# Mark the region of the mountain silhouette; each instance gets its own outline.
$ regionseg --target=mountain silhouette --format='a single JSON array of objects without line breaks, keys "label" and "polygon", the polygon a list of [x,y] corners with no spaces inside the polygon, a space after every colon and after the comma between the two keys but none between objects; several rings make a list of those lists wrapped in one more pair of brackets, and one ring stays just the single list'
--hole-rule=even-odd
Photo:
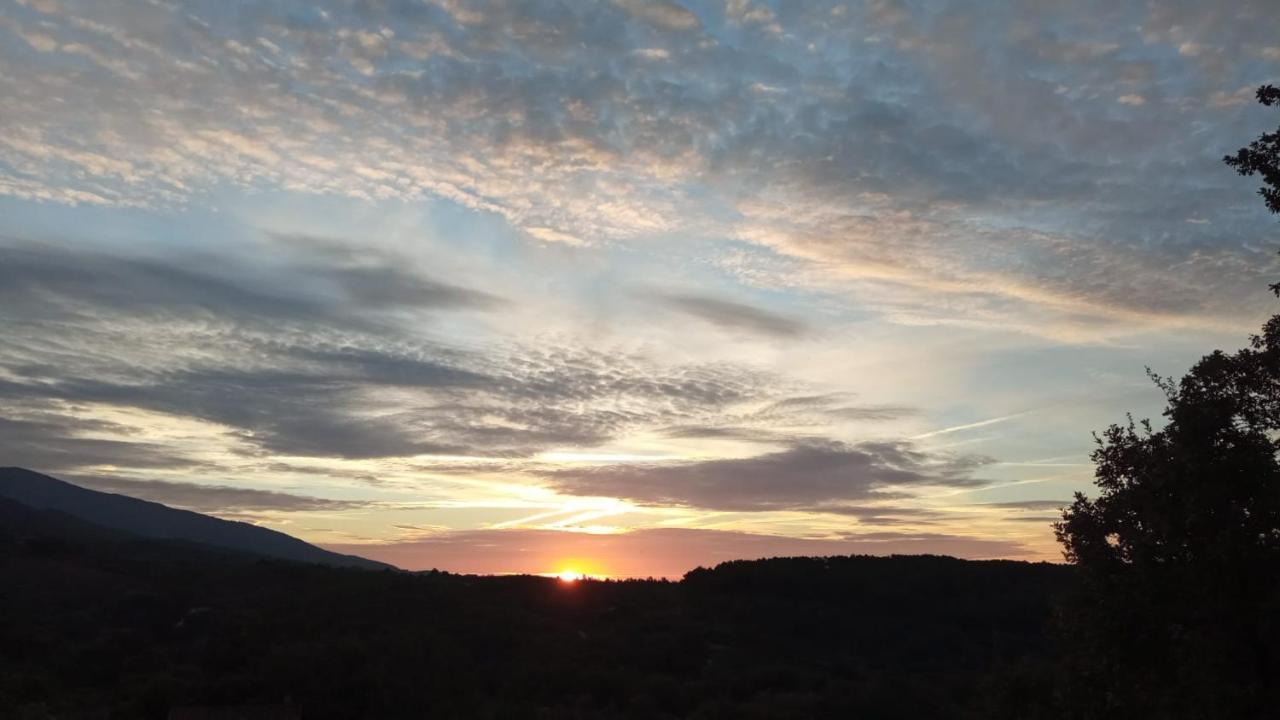
[{"label": "mountain silhouette", "polygon": [[388,565],[363,558],[330,552],[283,533],[246,523],[226,520],[121,495],[90,490],[24,468],[0,467],[0,497],[37,510],[55,511],[93,525],[145,538],[191,542],[223,549],[300,562],[369,569],[389,569]]}]

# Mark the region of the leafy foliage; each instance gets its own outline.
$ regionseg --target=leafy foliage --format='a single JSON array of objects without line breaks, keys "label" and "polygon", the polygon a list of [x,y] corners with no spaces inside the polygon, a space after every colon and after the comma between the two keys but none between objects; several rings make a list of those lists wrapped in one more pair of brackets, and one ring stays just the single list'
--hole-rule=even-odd
[{"label": "leafy foliage", "polygon": [[[1173,718],[1264,717],[1280,705],[1280,532],[1280,315],[1269,320],[1248,347],[1231,354],[1216,351],[1200,360],[1180,382],[1152,376],[1167,394],[1166,425],[1155,431],[1149,422],[1112,426],[1104,432],[1095,451],[1097,499],[1078,494],[1055,529],[1068,559],[1079,568],[1081,584],[1064,608],[1063,625],[1067,651],[1062,704],[1067,714],[1082,717],[1139,716]],[[1267,186],[1260,190],[1273,212],[1280,211],[1280,131],[1268,134],[1225,161],[1245,175],[1261,173]],[[1257,96],[1264,105],[1280,104],[1280,89],[1263,85]]]},{"label": "leafy foliage", "polygon": [[[1237,151],[1236,155],[1224,157],[1224,162],[1235,169],[1242,175],[1249,176],[1257,174],[1262,176],[1264,187],[1259,190],[1268,208],[1274,213],[1280,213],[1280,127],[1276,132],[1264,134],[1248,146]],[[1280,104],[1280,89],[1270,85],[1262,85],[1256,92],[1256,98],[1262,105],[1269,106]]]}]

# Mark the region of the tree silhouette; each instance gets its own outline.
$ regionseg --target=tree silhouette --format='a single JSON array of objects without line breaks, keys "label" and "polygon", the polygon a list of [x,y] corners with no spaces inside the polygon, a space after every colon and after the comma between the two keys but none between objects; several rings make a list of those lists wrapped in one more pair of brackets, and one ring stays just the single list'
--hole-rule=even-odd
[{"label": "tree silhouette", "polygon": [[[1273,316],[1245,349],[1230,354],[1216,351],[1200,360],[1181,381],[1151,376],[1167,394],[1166,425],[1155,431],[1149,422],[1114,425],[1103,433],[1093,454],[1099,496],[1091,500],[1079,492],[1055,528],[1067,559],[1079,568],[1080,589],[1063,607],[1066,673],[1061,701],[1068,716],[1196,718],[1269,716],[1280,704],[1280,621],[1280,462],[1280,316]],[[1260,174],[1266,184],[1260,191],[1272,212],[1280,212],[1280,130],[1266,134],[1224,161],[1245,175]],[[1264,105],[1280,104],[1280,90],[1263,85],[1256,95]]]},{"label": "tree silhouette", "polygon": [[[1274,213],[1280,213],[1280,127],[1273,133],[1265,133],[1248,146],[1237,151],[1237,155],[1224,157],[1224,162],[1235,169],[1242,175],[1249,176],[1257,174],[1262,176],[1265,187],[1259,189],[1259,194],[1263,196],[1267,206]],[[1256,99],[1265,106],[1280,105],[1280,89],[1268,84],[1257,88]]]}]

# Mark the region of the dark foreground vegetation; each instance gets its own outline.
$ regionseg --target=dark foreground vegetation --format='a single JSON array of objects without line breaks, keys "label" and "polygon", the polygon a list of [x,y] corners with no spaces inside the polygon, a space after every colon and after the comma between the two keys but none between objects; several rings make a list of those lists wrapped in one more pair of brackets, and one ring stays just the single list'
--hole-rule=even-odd
[{"label": "dark foreground vegetation", "polygon": [[682,581],[565,582],[535,577],[483,577],[343,569],[252,558],[181,544],[135,539],[81,523],[68,516],[9,503],[0,508],[0,705],[12,717],[164,718],[172,706],[292,702],[304,718],[491,717],[495,718],[828,717],[900,718],[990,716],[984,708],[1012,700],[997,678],[1025,671],[1045,657],[1050,598],[1069,580],[1066,566],[1009,562],[969,562],[939,557],[792,559],[731,563],[692,573]]}]

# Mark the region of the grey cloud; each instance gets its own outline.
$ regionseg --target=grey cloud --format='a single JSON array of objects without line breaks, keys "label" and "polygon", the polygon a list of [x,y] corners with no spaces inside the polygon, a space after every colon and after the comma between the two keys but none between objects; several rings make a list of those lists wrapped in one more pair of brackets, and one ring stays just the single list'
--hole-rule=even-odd
[{"label": "grey cloud", "polygon": [[350,299],[360,304],[375,307],[411,306],[435,308],[491,309],[505,304],[502,300],[491,294],[451,285],[441,282],[408,274],[396,269],[387,267],[354,267],[332,273],[335,279]]},{"label": "grey cloud", "polygon": [[966,488],[984,483],[971,473],[991,460],[975,456],[931,456],[904,442],[866,442],[854,444],[809,441],[772,453],[747,458],[661,464],[634,464],[554,471],[545,475],[548,485],[560,492],[579,495],[619,497],[645,504],[691,506],[714,509],[752,511],[808,508],[821,504],[879,497],[895,487],[939,484]]},{"label": "grey cloud", "polygon": [[[650,358],[559,347],[497,347],[463,350],[411,338],[403,330],[267,274],[226,260],[197,264],[201,272],[180,268],[181,257],[164,262],[9,243],[0,247],[0,295],[8,301],[0,349],[0,396],[16,401],[111,404],[206,420],[230,428],[251,452],[325,457],[364,458],[435,454],[468,454],[501,457],[526,456],[549,447],[598,445],[635,427],[702,419],[737,403],[766,394],[772,379],[760,372],[723,365],[664,366]],[[277,244],[310,245],[329,269],[389,265],[385,258],[361,256],[346,246],[313,238],[272,238]],[[450,286],[431,302],[489,306],[491,296]],[[289,289],[277,295],[252,290],[259,287]]]},{"label": "grey cloud", "polygon": [[[432,388],[439,387],[475,389],[498,383],[498,378],[481,370],[466,367],[478,363],[474,356],[451,352],[444,348],[426,347],[413,352],[378,346],[287,345],[280,347],[259,343],[257,347],[268,351],[275,350],[285,359],[300,360],[313,369],[312,374],[301,373],[265,378],[268,385],[297,378],[303,381],[321,381]],[[238,371],[226,371],[233,376]],[[253,381],[261,382],[263,377]]]},{"label": "grey cloud", "polygon": [[360,245],[332,238],[281,233],[268,233],[270,239],[306,259],[298,261],[310,274],[328,278],[349,300],[362,307],[376,308],[393,307],[416,307],[442,309],[492,310],[506,305],[506,300],[487,292],[446,283],[408,269],[412,265],[403,258],[380,252],[366,244]]},{"label": "grey cloud", "polygon": [[777,338],[796,338],[808,333],[808,326],[803,322],[741,303],[701,295],[672,293],[656,295],[657,300],[669,307],[711,323],[722,328],[759,334]]},{"label": "grey cloud", "polygon": [[144,480],[98,475],[76,475],[76,483],[92,489],[125,495],[163,504],[204,513],[227,513],[263,511],[289,512],[345,510],[365,506],[366,502],[326,499],[274,491],[217,485],[205,485],[154,480]]},{"label": "grey cloud", "polygon": [[265,471],[301,475],[305,474],[311,478],[331,478],[346,482],[353,481],[372,486],[380,486],[386,484],[384,480],[377,475],[365,472],[355,471],[346,471],[321,464],[312,464],[274,461],[270,461],[260,466],[256,466],[253,470],[260,468]]},{"label": "grey cloud", "polygon": [[56,472],[100,465],[112,465],[148,469],[184,469],[198,464],[161,445],[140,441],[88,437],[87,434],[106,430],[118,432],[121,428],[99,421],[64,416],[55,412],[40,411],[19,415],[10,407],[0,418],[0,463],[45,472]]},{"label": "grey cloud", "polygon": [[[266,316],[303,320],[317,318],[322,314],[315,304],[299,298],[259,290],[274,284],[265,282],[231,281],[207,272],[195,272],[185,268],[180,259],[171,258],[166,263],[151,259],[115,257],[85,250],[73,253],[55,246],[38,247],[32,244],[0,244],[0,297],[13,314],[23,309],[48,315],[53,307],[69,314],[91,314],[104,311],[126,312],[137,315],[155,317],[211,312],[245,318]],[[190,264],[206,267],[222,264],[205,259]]]},{"label": "grey cloud", "polygon": [[[503,305],[497,296],[424,278],[388,264],[310,268],[296,266],[273,272],[214,257],[197,256],[157,259],[103,254],[84,249],[74,252],[52,245],[43,246],[0,238],[0,299],[11,308],[49,315],[51,307],[68,316],[85,316],[113,312],[148,318],[215,316],[234,323],[269,324],[282,320],[301,323],[342,323],[357,328],[371,328],[374,314],[384,308],[413,307],[433,309],[492,309]],[[326,279],[337,293],[316,286],[316,279]]]},{"label": "grey cloud", "polygon": [[1010,501],[1002,502],[984,503],[979,507],[988,507],[1013,510],[1040,511],[1047,510],[1058,510],[1071,505],[1072,500],[1023,500],[1019,501]]},{"label": "grey cloud", "polygon": [[911,526],[928,525],[940,519],[950,517],[955,518],[954,514],[943,513],[923,508],[875,505],[858,505],[835,503],[801,508],[807,512],[830,514],[853,517],[862,525],[881,526]]},{"label": "grey cloud", "polygon": [[729,439],[762,443],[777,443],[780,438],[778,433],[759,428],[718,426],[712,425],[689,425],[668,428],[663,431],[663,435],[670,438],[691,439]]},{"label": "grey cloud", "polygon": [[8,395],[49,398],[72,402],[95,402],[147,409],[173,415],[199,418],[238,429],[243,440],[265,452],[318,457],[366,458],[436,453],[461,453],[477,449],[434,438],[423,418],[404,409],[399,413],[368,416],[358,398],[367,380],[342,375],[340,370],[329,368],[335,374],[286,372],[272,369],[253,372],[212,368],[186,371],[126,384],[102,382],[80,378],[57,379],[39,384],[8,386]]},{"label": "grey cloud", "polygon": [[880,421],[896,420],[918,414],[917,409],[904,406],[890,405],[879,405],[877,406],[843,407],[832,408],[826,411],[828,415],[839,418],[853,420]]},{"label": "grey cloud", "polygon": [[[79,377],[48,377],[34,383],[0,383],[0,393],[11,396],[77,402],[93,402],[148,409],[179,416],[194,417],[239,429],[246,440],[266,451],[294,455],[355,458],[461,451],[457,445],[432,441],[401,416],[363,417],[357,395],[364,384],[401,382],[426,387],[457,387],[468,383],[466,372],[431,374],[409,361],[399,379],[357,372],[335,365],[308,371],[268,368],[249,370],[221,367],[189,369],[134,377],[128,382],[110,382]],[[379,358],[390,364],[398,358]]]},{"label": "grey cloud", "polygon": [[[74,368],[27,367],[22,381],[0,381],[0,397],[107,403],[202,419],[238,429],[243,440],[264,451],[293,455],[358,458],[427,454],[526,455],[548,447],[597,445],[632,427],[712,414],[727,403],[740,401],[762,391],[751,374],[726,368],[663,368],[635,361],[564,350],[530,365],[526,362],[537,353],[519,353],[519,359],[492,357],[410,356],[376,344],[358,349],[224,340],[222,363],[147,373],[117,365],[112,370],[128,378],[113,381],[77,376]],[[367,396],[381,387],[399,396],[374,401]],[[256,367],[235,366],[238,352],[254,358]]]}]

